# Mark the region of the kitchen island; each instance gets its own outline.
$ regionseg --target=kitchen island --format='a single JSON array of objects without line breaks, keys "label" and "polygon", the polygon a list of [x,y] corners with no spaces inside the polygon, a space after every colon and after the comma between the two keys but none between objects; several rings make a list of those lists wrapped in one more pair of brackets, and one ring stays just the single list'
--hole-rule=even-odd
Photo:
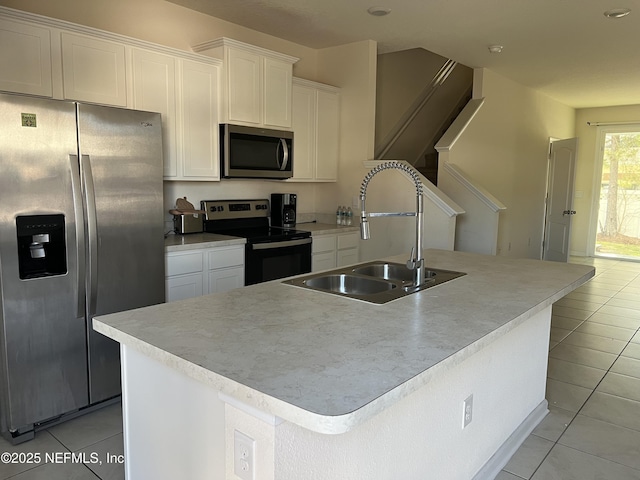
[{"label": "kitchen island", "polygon": [[[552,303],[587,281],[594,273],[593,267],[435,250],[425,250],[427,266],[465,272],[465,276],[380,306],[272,281],[217,294],[94,318],[94,329],[121,343],[126,467],[127,480],[147,478],[292,480],[367,479],[427,479],[466,480],[492,477],[546,413],[545,386]],[[472,403],[472,421],[463,428],[465,402]],[[404,263],[405,255],[387,259]],[[250,465],[254,478],[241,470]],[[243,450],[249,458],[237,458]]]}]

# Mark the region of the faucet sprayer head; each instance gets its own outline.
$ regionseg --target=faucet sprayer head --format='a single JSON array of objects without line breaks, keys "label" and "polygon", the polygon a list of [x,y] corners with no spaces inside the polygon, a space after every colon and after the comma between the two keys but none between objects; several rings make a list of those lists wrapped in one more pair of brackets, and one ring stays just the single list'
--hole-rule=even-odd
[{"label": "faucet sprayer head", "polygon": [[370,235],[369,224],[368,220],[364,214],[361,218],[360,227],[361,239],[366,240],[370,239]]}]

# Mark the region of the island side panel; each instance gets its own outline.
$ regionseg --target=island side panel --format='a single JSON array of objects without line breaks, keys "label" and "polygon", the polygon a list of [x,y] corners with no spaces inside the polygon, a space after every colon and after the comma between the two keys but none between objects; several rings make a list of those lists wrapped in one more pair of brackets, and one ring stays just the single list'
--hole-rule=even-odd
[{"label": "island side panel", "polygon": [[[275,477],[279,480],[327,480],[341,478],[358,480],[424,479],[470,480],[489,461],[496,475],[509,458],[491,458],[498,450],[513,453],[536,424],[530,424],[532,415],[540,422],[546,412],[545,392],[551,311],[549,307],[493,343],[375,417],[349,432],[339,435],[322,435],[286,421],[275,428]],[[466,428],[462,429],[463,401],[473,393],[473,420]],[[509,437],[520,428],[520,436]],[[272,478],[270,471],[264,478]]]},{"label": "island side panel", "polygon": [[122,391],[125,457],[125,474],[127,480],[149,479],[160,480],[172,480],[179,479],[200,480],[225,479],[225,405],[218,397],[218,392],[206,385],[152,359],[130,347],[121,344]]}]

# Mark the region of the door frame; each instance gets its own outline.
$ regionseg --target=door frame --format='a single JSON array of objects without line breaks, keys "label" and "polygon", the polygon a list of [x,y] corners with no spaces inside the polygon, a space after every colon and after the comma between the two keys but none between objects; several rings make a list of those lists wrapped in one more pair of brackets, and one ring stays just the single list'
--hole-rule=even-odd
[{"label": "door frame", "polygon": [[[547,154],[547,167],[546,190],[544,203],[543,226],[542,239],[540,253],[540,259],[545,260],[545,249],[549,240],[548,237],[549,211],[549,206],[551,190],[551,184],[553,143],[564,141],[575,140],[574,162],[573,171],[571,177],[571,192],[569,210],[573,210],[573,203],[575,192],[575,171],[577,167],[577,158],[579,140],[577,137],[561,138],[549,137],[549,146]],[[567,240],[567,262],[570,255],[571,229],[572,218],[569,218],[569,237]]]},{"label": "door frame", "polygon": [[603,167],[605,138],[607,133],[640,132],[640,122],[637,123],[612,124],[608,125],[598,125],[596,132],[596,144],[592,188],[592,198],[587,243],[587,256],[593,257],[597,256],[595,250],[597,241],[598,221],[602,180],[602,173]]}]

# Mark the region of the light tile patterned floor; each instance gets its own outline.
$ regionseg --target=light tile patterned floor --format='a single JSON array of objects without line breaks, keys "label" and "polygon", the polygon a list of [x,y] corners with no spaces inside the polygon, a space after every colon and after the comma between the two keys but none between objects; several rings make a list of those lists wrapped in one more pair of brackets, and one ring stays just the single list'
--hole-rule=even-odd
[{"label": "light tile patterned floor", "polygon": [[[0,452],[23,454],[22,457],[14,456],[18,461],[11,463],[0,462],[0,479],[25,480],[124,480],[123,454],[122,415],[120,404],[111,405],[92,413],[66,422],[37,433],[34,440],[15,446],[10,445],[6,440],[0,438]],[[32,454],[39,454],[39,462],[37,457]]]},{"label": "light tile patterned floor", "polygon": [[596,265],[596,277],[555,304],[553,308],[547,390],[550,413],[529,437],[495,480],[640,480],[640,333],[640,264],[606,259],[571,258],[571,262]]},{"label": "light tile patterned floor", "polygon": [[[640,264],[613,260],[572,258],[572,262],[595,265],[597,269],[595,278],[554,305],[549,358],[547,395],[550,413],[534,431],[495,480],[640,480],[640,332]],[[38,433],[35,440],[15,447],[0,439],[0,452],[38,452],[42,454],[60,452],[84,453],[88,464],[67,461],[43,464],[0,464],[0,480],[124,480],[124,469],[121,463],[105,461],[107,453],[113,456],[123,455],[121,407],[114,405]]]}]

